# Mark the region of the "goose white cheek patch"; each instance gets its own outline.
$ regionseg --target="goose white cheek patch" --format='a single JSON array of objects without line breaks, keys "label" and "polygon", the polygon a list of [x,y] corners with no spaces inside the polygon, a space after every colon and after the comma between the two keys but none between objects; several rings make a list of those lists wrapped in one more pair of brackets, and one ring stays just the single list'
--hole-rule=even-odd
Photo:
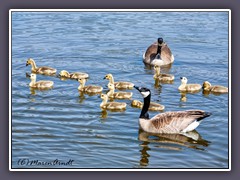
[{"label": "goose white cheek patch", "polygon": [[145,92],[141,92],[141,93],[144,98],[148,96],[150,93],[149,91]]}]

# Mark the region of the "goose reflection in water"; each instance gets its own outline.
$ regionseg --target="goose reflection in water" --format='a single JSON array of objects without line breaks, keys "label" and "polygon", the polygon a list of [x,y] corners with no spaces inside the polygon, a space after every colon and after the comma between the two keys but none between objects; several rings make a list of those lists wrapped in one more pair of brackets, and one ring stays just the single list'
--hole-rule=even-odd
[{"label": "goose reflection in water", "polygon": [[200,135],[196,130],[187,133],[181,134],[162,134],[148,133],[140,129],[139,131],[138,140],[142,142],[143,143],[139,145],[143,148],[139,151],[141,152],[140,166],[148,166],[149,162],[149,159],[151,150],[150,145],[161,149],[165,149],[175,151],[180,151],[187,147],[188,148],[204,151],[205,149],[210,143],[209,141],[203,139]]},{"label": "goose reflection in water", "polygon": [[49,91],[53,89],[51,88],[35,88],[29,87],[30,93],[32,95],[36,95],[36,91],[44,92],[45,91]]}]

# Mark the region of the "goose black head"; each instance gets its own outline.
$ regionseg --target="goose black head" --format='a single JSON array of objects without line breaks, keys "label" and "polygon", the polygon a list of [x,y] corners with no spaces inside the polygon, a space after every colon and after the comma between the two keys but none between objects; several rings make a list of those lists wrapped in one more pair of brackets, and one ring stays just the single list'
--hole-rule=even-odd
[{"label": "goose black head", "polygon": [[142,95],[144,98],[145,98],[151,94],[151,91],[147,88],[143,87],[139,87],[135,86],[133,87],[138,90]]},{"label": "goose black head", "polygon": [[158,43],[160,46],[163,42],[163,38],[158,38]]}]

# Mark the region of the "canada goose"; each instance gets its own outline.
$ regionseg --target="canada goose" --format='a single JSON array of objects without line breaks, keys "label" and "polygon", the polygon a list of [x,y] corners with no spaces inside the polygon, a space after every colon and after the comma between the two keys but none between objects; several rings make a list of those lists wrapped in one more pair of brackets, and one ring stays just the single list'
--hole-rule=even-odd
[{"label": "canada goose", "polygon": [[34,73],[43,74],[48,75],[55,74],[57,70],[53,68],[44,66],[42,67],[37,67],[35,61],[31,58],[29,58],[26,63],[26,66],[30,65],[32,66],[31,71]]},{"label": "canada goose", "polygon": [[101,102],[100,106],[102,109],[111,110],[125,110],[127,105],[126,103],[118,102],[106,102],[108,101],[108,97],[107,94],[101,94],[101,99],[103,99],[102,104]]},{"label": "canada goose", "polygon": [[198,127],[199,123],[200,124],[201,120],[211,115],[211,113],[205,112],[201,110],[189,110],[185,111],[167,112],[159,114],[150,119],[149,116],[148,111],[151,98],[151,92],[150,90],[146,88],[138,87],[134,86],[142,95],[144,99],[144,103],[139,119],[139,124],[141,128],[142,129],[147,132],[154,133],[183,133],[191,131]]},{"label": "canada goose", "polygon": [[[165,108],[165,106],[154,102],[150,102],[149,109],[147,110],[152,111],[163,111]],[[142,108],[143,107],[143,103],[137,100],[132,100],[131,104],[133,107]]]},{"label": "canada goose", "polygon": [[160,65],[158,66],[167,65],[173,63],[174,59],[174,57],[170,49],[164,41],[163,43],[163,38],[158,38],[157,42],[155,42],[148,47],[146,51],[143,55],[143,59],[144,63],[152,65]]},{"label": "canada goose", "polygon": [[160,67],[159,65],[154,65],[155,74],[154,74],[153,78],[156,80],[157,79],[161,81],[173,81],[175,77],[173,76],[175,75],[167,74],[159,73],[161,72]]},{"label": "canada goose", "polygon": [[77,79],[80,84],[78,88],[79,91],[89,93],[101,93],[103,89],[101,86],[90,85],[86,86],[85,87],[86,79]]},{"label": "canada goose", "polygon": [[47,88],[51,88],[53,86],[54,82],[52,81],[40,81],[36,82],[36,74],[33,74],[33,72],[30,76],[31,82],[29,84],[30,87],[35,88],[44,88],[42,89]]},{"label": "canada goose", "polygon": [[114,82],[114,79],[112,74],[108,74],[103,78],[109,80],[109,85],[110,83],[115,85],[115,88],[122,89],[132,89],[134,85],[133,83],[129,82]]},{"label": "canada goose", "polygon": [[214,93],[228,93],[228,88],[223,86],[218,85],[212,86],[210,82],[206,81],[203,83],[203,87],[202,87],[204,91],[208,91]]},{"label": "canada goose", "polygon": [[62,70],[59,74],[60,77],[64,77],[74,79],[78,79],[87,78],[90,76],[86,73],[81,72],[77,72],[69,73],[68,71],[64,70]]},{"label": "canada goose", "polygon": [[121,92],[123,91],[118,92],[114,92],[115,90],[114,84],[109,83],[108,85],[109,91],[107,94],[109,98],[124,99],[130,99],[132,96],[132,92]]},{"label": "canada goose", "polygon": [[201,90],[202,86],[199,84],[187,84],[188,79],[185,77],[180,77],[181,81],[181,84],[178,88],[179,91],[184,92],[196,92],[200,90]]}]

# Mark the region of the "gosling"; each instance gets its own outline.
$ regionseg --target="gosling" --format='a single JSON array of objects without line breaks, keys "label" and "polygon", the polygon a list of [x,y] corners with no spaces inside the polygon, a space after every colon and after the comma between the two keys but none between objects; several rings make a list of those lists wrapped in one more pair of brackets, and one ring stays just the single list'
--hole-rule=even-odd
[{"label": "gosling", "polygon": [[173,81],[175,79],[174,75],[168,74],[159,73],[161,72],[160,67],[159,65],[154,65],[154,67],[155,73],[153,77],[156,81],[158,79],[160,81]]},{"label": "gosling", "polygon": [[57,70],[53,68],[45,66],[41,67],[37,67],[35,61],[33,59],[29,58],[26,63],[26,66],[30,65],[32,66],[31,71],[34,73],[40,74],[49,75],[55,74]]},{"label": "gosling", "polygon": [[[163,111],[165,108],[165,106],[154,102],[150,102],[149,109],[151,111]],[[133,100],[131,103],[131,105],[132,107],[143,108],[143,103],[138,100]]]},{"label": "gosling", "polygon": [[103,78],[109,80],[109,84],[114,84],[115,88],[122,89],[133,89],[134,85],[133,83],[129,82],[114,82],[114,79],[112,74],[108,74]]},{"label": "gosling", "polygon": [[188,81],[186,77],[180,77],[181,81],[181,84],[178,88],[179,91],[184,92],[196,92],[201,90],[202,86],[199,84],[187,84],[187,80]]},{"label": "gosling", "polygon": [[210,82],[206,81],[203,83],[203,88],[202,86],[203,91],[205,91],[215,93],[228,93],[228,88],[223,86],[217,85],[212,86]]},{"label": "gosling", "polygon": [[115,90],[114,84],[109,83],[108,85],[109,91],[107,94],[109,98],[122,99],[130,99],[132,96],[132,92],[121,92],[123,91],[118,92],[114,92]]},{"label": "gosling", "polygon": [[84,79],[89,78],[89,75],[86,73],[81,72],[77,72],[69,73],[68,71],[64,70],[62,70],[59,74],[60,77],[63,77],[73,79]]},{"label": "gosling", "polygon": [[54,83],[53,81],[40,81],[36,82],[36,74],[33,74],[33,72],[30,76],[31,82],[29,84],[30,87],[33,88],[41,88],[39,89],[49,88],[53,87]]},{"label": "gosling", "polygon": [[104,94],[100,94],[102,95],[100,96],[103,101],[102,102],[100,105],[100,108],[106,110],[125,110],[127,105],[126,103],[118,102],[108,102],[108,95]]},{"label": "gosling", "polygon": [[85,86],[86,80],[87,79],[78,79],[78,81],[80,84],[78,88],[79,91],[89,93],[101,93],[103,89],[101,86],[91,85]]}]

